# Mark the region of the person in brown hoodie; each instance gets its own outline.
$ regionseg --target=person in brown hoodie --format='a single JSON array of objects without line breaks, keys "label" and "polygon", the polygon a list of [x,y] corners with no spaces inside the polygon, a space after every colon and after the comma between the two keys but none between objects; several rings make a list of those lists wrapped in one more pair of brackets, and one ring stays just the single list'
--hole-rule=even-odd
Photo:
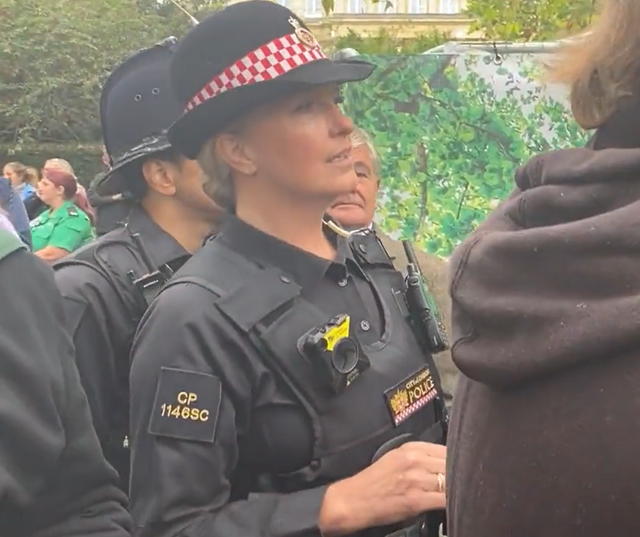
[{"label": "person in brown hoodie", "polygon": [[453,358],[462,373],[456,394],[448,443],[447,496],[450,537],[599,537],[640,535],[640,428],[640,150],[640,2],[636,0],[608,0],[586,39],[580,39],[564,51],[552,67],[553,79],[570,85],[573,115],[584,128],[598,128],[587,147],[556,151],[534,158],[517,172],[515,189],[504,203],[458,248],[451,259],[450,288],[453,305]]}]

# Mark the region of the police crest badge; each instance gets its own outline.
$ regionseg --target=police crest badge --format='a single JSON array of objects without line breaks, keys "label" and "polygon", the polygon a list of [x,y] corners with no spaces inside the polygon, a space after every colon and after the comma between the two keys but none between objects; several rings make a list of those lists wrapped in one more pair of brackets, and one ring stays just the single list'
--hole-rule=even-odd
[{"label": "police crest badge", "polygon": [[293,17],[289,17],[288,22],[293,26],[295,34],[301,42],[305,45],[310,48],[314,48],[319,46],[319,45],[315,37],[309,30],[305,28],[301,25],[300,21]]},{"label": "police crest badge", "polygon": [[423,367],[418,371],[383,393],[390,413],[395,426],[397,426],[437,397],[437,392],[432,374],[428,367]]}]

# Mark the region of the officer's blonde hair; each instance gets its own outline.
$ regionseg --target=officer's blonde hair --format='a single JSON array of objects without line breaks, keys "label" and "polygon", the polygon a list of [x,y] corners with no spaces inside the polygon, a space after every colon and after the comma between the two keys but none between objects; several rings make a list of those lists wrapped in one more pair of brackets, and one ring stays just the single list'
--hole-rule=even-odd
[{"label": "officer's blonde hair", "polygon": [[202,171],[203,185],[204,192],[224,211],[233,212],[235,208],[235,188],[231,169],[228,164],[218,157],[215,150],[215,137],[206,142],[200,151],[197,157],[197,161]]}]

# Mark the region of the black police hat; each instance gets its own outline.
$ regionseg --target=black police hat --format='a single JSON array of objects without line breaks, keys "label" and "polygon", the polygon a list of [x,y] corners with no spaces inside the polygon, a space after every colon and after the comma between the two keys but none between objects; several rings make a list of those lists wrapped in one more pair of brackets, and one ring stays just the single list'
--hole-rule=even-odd
[{"label": "black police hat", "polygon": [[170,61],[177,44],[177,38],[171,37],[150,48],[141,50],[115,68],[106,81],[102,90],[100,105],[100,118],[104,143],[110,166],[109,170],[96,182],[101,190],[120,190],[127,185],[108,185],[118,176],[115,172],[124,166],[140,158],[168,149],[170,145],[167,136],[167,129],[181,114],[184,107],[177,99],[172,89],[170,75]]},{"label": "black police hat", "polygon": [[171,64],[171,77],[176,95],[185,106],[184,115],[169,129],[169,139],[172,145],[188,158],[195,158],[205,141],[216,134],[235,118],[254,107],[277,99],[287,94],[315,85],[363,80],[372,73],[374,66],[362,61],[339,62],[328,59],[309,30],[299,17],[285,7],[270,1],[250,0],[233,4],[205,19],[182,40],[173,57]]}]

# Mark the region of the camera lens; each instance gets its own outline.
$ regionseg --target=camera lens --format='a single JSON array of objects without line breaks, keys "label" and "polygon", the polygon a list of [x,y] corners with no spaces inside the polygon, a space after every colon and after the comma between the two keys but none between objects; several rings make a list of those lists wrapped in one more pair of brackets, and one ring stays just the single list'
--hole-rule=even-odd
[{"label": "camera lens", "polygon": [[343,375],[349,374],[351,372],[356,368],[359,357],[359,351],[358,347],[354,341],[348,338],[342,338],[334,346],[332,357],[332,366],[337,372]]}]

